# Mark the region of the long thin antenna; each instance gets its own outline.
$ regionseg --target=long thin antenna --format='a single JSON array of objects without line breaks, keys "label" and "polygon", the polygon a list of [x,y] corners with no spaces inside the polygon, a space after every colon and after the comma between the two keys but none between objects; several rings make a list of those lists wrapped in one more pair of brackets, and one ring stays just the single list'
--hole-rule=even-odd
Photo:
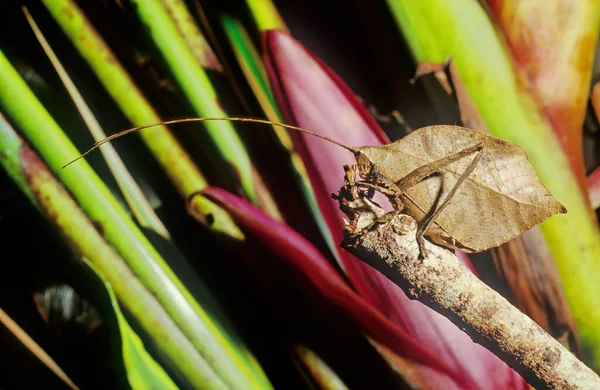
[{"label": "long thin antenna", "polygon": [[66,164],[62,167],[63,169],[82,158],[103,144],[111,141],[114,139],[133,132],[162,125],[167,125],[179,123],[211,121],[226,121],[249,122],[273,125],[302,132],[325,140],[341,147],[354,153],[355,153],[359,150],[330,138],[305,129],[300,127],[274,122],[268,120],[239,117],[229,117],[225,118],[211,117],[197,117],[193,118],[183,118],[165,121],[153,124],[126,129],[94,143],[92,147],[75,159]]}]

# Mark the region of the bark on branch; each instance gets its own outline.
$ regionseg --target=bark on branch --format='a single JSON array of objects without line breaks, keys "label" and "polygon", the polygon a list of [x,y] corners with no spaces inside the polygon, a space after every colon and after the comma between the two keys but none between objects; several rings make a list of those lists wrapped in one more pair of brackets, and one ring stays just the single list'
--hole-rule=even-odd
[{"label": "bark on branch", "polygon": [[345,249],[380,271],[401,288],[412,299],[416,299],[448,318],[475,341],[490,350],[523,376],[536,389],[600,389],[600,378],[532,320],[481,281],[448,250],[426,242],[427,256],[423,261],[418,259],[419,249],[415,236],[417,224],[413,218],[400,213],[387,222],[372,225],[385,212],[352,186],[344,186],[338,197],[341,208],[350,219],[346,229],[346,238],[342,244]]}]

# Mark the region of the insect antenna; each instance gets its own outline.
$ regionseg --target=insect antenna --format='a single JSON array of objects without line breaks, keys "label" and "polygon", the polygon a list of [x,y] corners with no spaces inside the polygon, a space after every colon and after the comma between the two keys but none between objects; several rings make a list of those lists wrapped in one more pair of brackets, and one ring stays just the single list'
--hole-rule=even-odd
[{"label": "insect antenna", "polygon": [[267,120],[243,117],[196,117],[192,118],[183,118],[158,122],[158,123],[135,127],[118,132],[94,143],[92,147],[78,157],[63,166],[63,169],[82,158],[100,146],[117,138],[128,134],[134,132],[145,129],[163,125],[192,122],[213,121],[224,121],[247,122],[266,124],[277,126],[305,133],[322,139],[332,143],[352,152],[356,153],[357,149],[342,143],[326,136],[318,134],[300,127],[281,123],[274,122]]}]

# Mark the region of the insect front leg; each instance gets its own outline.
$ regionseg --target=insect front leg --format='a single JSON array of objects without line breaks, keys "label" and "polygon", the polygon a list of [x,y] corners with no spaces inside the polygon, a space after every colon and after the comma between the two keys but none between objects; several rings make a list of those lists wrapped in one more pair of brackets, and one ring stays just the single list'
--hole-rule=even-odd
[{"label": "insect front leg", "polygon": [[[358,181],[354,183],[358,187],[363,187],[373,191],[377,191],[389,197],[389,196],[393,196],[395,197],[397,193],[397,191],[390,189],[386,187],[371,183],[372,182],[364,181]],[[370,193],[369,198],[371,198],[374,196]]]},{"label": "insect front leg", "polygon": [[365,231],[367,231],[377,225],[386,223],[402,212],[404,209],[404,205],[401,200],[401,192],[394,181],[378,171],[372,170],[367,180],[355,182],[358,187],[365,187],[379,192],[387,197],[394,209],[384,214],[372,223],[369,226]]},{"label": "insect front leg", "polygon": [[[346,203],[362,198],[369,199],[370,203],[378,205],[371,201],[375,190],[385,195],[394,206],[394,210],[383,214],[367,225],[358,229],[354,229],[357,233],[353,236],[357,237],[369,231],[374,227],[389,221],[403,210],[404,206],[396,196],[398,192],[395,188],[395,183],[382,175],[370,176],[371,181],[356,181],[356,165],[352,166],[344,166],[345,174],[344,185],[338,194],[332,194],[333,199],[337,200],[340,205],[340,209],[352,220],[359,220],[354,213],[361,211],[361,207],[357,207],[356,204],[350,209],[346,207]],[[367,191],[361,190],[366,187]]]},{"label": "insect front leg", "polygon": [[394,210],[402,210],[404,207],[400,197],[402,192],[395,182],[382,173],[374,169],[365,180],[357,182],[357,185],[369,188],[376,190],[387,197],[391,204]]}]

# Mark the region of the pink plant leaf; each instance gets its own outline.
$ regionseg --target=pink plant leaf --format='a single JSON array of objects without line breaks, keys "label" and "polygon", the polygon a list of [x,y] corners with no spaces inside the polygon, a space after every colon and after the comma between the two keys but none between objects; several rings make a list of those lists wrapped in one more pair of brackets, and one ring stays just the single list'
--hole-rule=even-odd
[{"label": "pink plant leaf", "polygon": [[[263,34],[264,58],[272,88],[279,107],[287,123],[302,127],[353,146],[382,144],[390,142],[377,124],[350,89],[321,61],[286,32],[271,30]],[[463,379],[463,389],[526,389],[526,383],[517,373],[486,349],[476,344],[464,333],[445,318],[418,302],[412,301],[395,285],[384,276],[343,250],[338,249],[338,257],[344,270],[356,291],[369,303],[407,332],[412,338],[452,367],[455,375]],[[337,146],[304,134],[292,133],[295,144],[307,168],[321,211],[335,242],[342,242],[343,215],[330,195],[338,190],[343,178],[342,166],[354,161],[351,153]]]},{"label": "pink plant leaf", "polygon": [[[452,377],[454,373],[451,368],[412,339],[406,332],[380,313],[349,287],[325,257],[313,244],[290,227],[271,218],[250,202],[223,189],[210,187],[201,192],[209,199],[229,212],[232,217],[250,238],[257,241],[272,252],[283,262],[292,267],[294,271],[305,275],[313,286],[324,297],[341,309],[359,325],[367,335],[396,353],[419,364],[425,365],[447,375],[440,376],[451,382],[448,376]],[[452,382],[462,383],[462,378],[455,376]]]}]

